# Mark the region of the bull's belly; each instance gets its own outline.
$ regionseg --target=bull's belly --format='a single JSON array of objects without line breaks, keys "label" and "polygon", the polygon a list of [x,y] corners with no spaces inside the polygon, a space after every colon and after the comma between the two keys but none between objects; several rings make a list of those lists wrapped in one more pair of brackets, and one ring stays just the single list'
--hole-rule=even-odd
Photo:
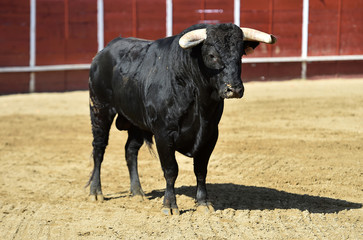
[{"label": "bull's belly", "polygon": [[203,142],[206,142],[202,140],[206,137],[201,134],[197,135],[200,130],[190,130],[190,131],[182,133],[179,135],[175,142],[175,147],[177,151],[184,155],[189,157],[193,157],[200,147]]},{"label": "bull's belly", "polygon": [[142,117],[133,115],[134,116],[130,116],[129,114],[122,112],[124,111],[119,110],[118,112],[117,110],[118,115],[115,123],[117,128],[120,130],[128,130],[133,126],[145,131],[151,132],[150,129],[145,122],[144,122]]},{"label": "bull's belly", "polygon": [[176,151],[177,151],[182,154],[189,157],[193,157],[195,153],[193,150],[193,146],[177,146]]},{"label": "bull's belly", "polygon": [[[118,90],[118,94],[115,97],[114,102],[114,106],[118,115],[116,122],[119,126],[125,126],[121,128],[124,128],[130,125],[131,126],[135,126],[143,130],[151,131],[150,130],[145,119],[145,109],[141,100],[137,96],[135,93],[135,97],[130,97],[128,92],[124,91],[123,90]],[[121,130],[127,130],[126,128]]]}]

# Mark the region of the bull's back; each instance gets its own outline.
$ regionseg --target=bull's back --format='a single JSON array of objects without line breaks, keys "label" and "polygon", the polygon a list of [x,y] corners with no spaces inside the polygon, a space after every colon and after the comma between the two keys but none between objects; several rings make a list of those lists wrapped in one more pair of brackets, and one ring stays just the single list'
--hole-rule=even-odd
[{"label": "bull's back", "polygon": [[106,47],[95,56],[92,62],[90,72],[90,80],[95,86],[100,87],[111,87],[113,79],[118,77],[127,76],[135,72],[135,68],[133,62],[137,61],[138,59],[142,59],[141,55],[145,54],[150,43],[150,41],[138,39],[134,39],[116,38],[109,43]]}]

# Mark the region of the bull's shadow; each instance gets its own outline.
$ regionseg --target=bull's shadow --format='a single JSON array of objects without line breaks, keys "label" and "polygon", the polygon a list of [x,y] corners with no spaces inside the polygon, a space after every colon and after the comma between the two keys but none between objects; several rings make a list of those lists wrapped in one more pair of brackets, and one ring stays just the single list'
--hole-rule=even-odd
[{"label": "bull's shadow", "polygon": [[[363,204],[359,203],[349,202],[344,200],[331,198],[307,195],[303,195],[285,192],[270,188],[238,185],[229,183],[230,184],[208,184],[207,187],[210,199],[213,203],[216,210],[221,210],[229,208],[237,210],[249,210],[298,209],[302,211],[308,210],[311,213],[336,213],[345,210],[361,208]],[[189,196],[194,198],[196,189],[194,186],[183,186],[179,188],[176,188],[176,194]],[[148,198],[152,199],[164,196],[164,190],[155,190],[147,194]]]}]

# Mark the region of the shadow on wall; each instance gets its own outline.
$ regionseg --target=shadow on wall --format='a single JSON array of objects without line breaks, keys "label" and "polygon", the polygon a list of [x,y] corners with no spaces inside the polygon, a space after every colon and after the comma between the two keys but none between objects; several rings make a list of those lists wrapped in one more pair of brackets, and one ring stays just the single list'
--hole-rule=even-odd
[{"label": "shadow on wall", "polygon": [[[362,208],[362,204],[350,202],[343,200],[323,197],[290,193],[269,188],[231,184],[208,184],[207,187],[208,193],[213,204],[216,210],[223,210],[229,208],[237,210],[249,210],[298,209],[302,211],[308,210],[311,213],[336,213],[345,210]],[[176,188],[176,194],[183,195],[194,198],[195,196],[196,186],[183,186],[179,188]],[[164,196],[164,190],[155,190],[145,195],[150,199],[158,198]]]}]

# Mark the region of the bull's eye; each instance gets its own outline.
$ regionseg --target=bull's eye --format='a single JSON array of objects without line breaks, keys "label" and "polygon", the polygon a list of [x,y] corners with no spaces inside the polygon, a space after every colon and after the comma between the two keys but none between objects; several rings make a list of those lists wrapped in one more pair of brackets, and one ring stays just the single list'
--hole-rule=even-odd
[{"label": "bull's eye", "polygon": [[219,62],[219,58],[212,54],[209,54],[209,59],[214,63],[218,63]]},{"label": "bull's eye", "polygon": [[209,52],[205,55],[204,59],[207,66],[212,69],[221,69],[223,66],[223,64],[219,55],[213,51],[212,51],[210,52]]}]

